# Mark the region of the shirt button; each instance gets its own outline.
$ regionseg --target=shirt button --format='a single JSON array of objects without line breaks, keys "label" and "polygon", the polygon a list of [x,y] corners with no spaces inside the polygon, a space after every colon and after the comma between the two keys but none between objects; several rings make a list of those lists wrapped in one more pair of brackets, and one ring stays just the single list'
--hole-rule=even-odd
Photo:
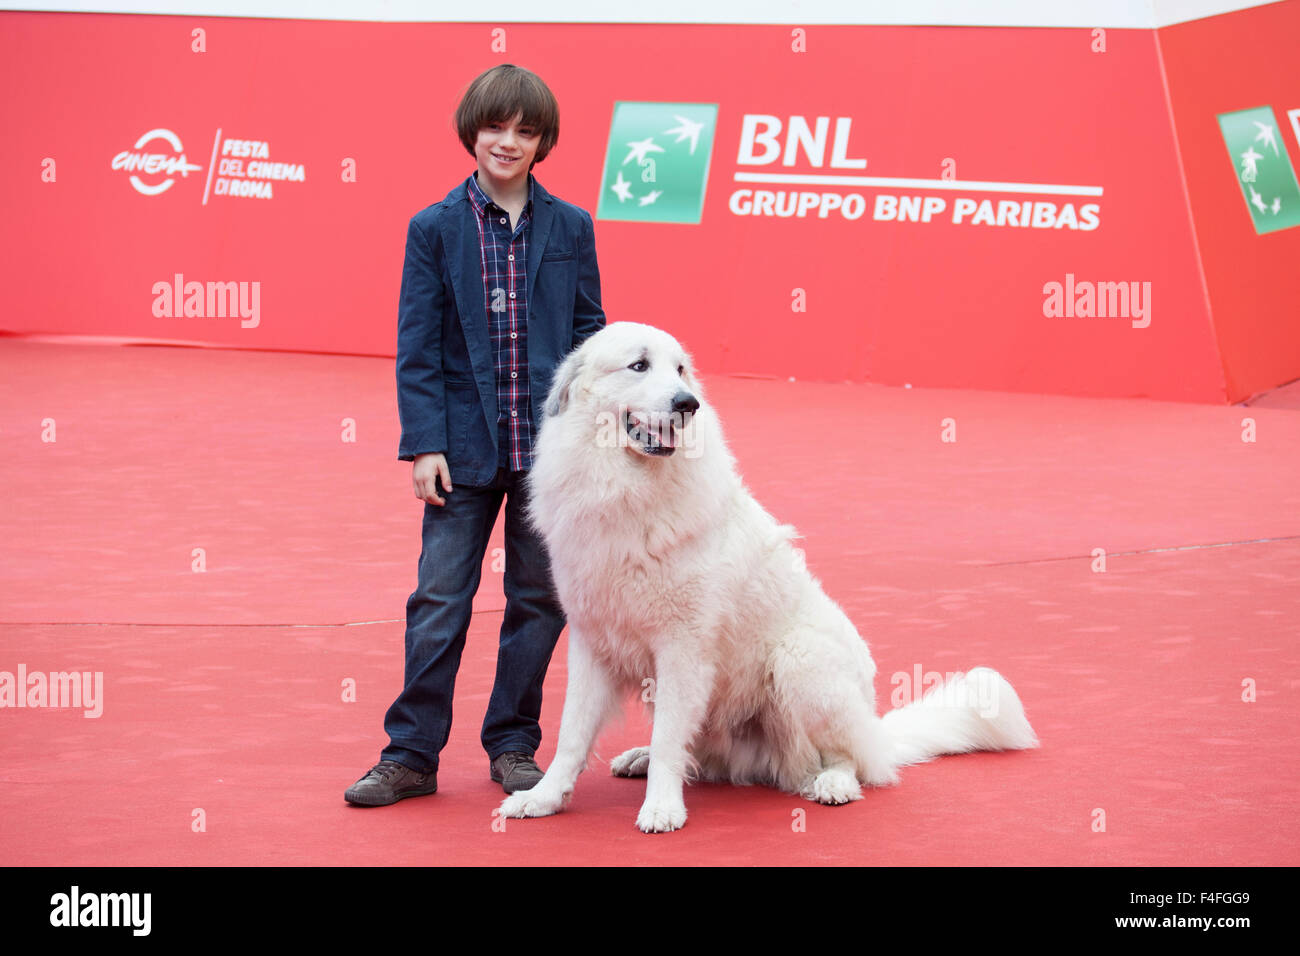
[{"label": "shirt button", "polygon": [[513,261],[515,257],[512,253],[508,255],[508,261]]},{"label": "shirt button", "polygon": [[511,377],[512,379],[516,379],[518,377],[518,373],[516,372],[511,372]]},{"label": "shirt button", "polygon": [[512,299],[516,298],[516,293],[512,292],[508,296]]},{"label": "shirt button", "polygon": [[516,339],[517,337],[517,333],[515,332],[511,332],[510,334],[510,338],[512,339]]},{"label": "shirt button", "polygon": [[514,409],[511,410],[511,415],[512,417],[516,417],[518,412]]},{"label": "shirt button", "polygon": [[504,217],[501,221],[503,224],[505,221]]}]

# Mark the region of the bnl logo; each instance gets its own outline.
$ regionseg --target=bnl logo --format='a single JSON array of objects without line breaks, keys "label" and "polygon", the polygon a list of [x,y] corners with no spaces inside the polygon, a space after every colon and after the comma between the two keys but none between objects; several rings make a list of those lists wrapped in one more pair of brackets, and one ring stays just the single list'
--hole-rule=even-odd
[{"label": "bnl logo", "polygon": [[[1217,119],[1228,151],[1232,158],[1247,207],[1257,234],[1265,234],[1300,225],[1300,188],[1284,142],[1279,133],[1279,126],[1270,105],[1217,115]],[[1289,113],[1300,140],[1300,109]]]},{"label": "bnl logo", "polygon": [[718,110],[717,104],[617,102],[614,109],[603,172],[597,215],[599,219],[699,224],[701,218]]}]

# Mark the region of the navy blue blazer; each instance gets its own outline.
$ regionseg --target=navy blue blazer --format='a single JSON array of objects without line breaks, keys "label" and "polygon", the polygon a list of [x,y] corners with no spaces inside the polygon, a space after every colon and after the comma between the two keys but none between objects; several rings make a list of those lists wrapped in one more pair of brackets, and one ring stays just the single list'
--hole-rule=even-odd
[{"label": "navy blue blazer", "polygon": [[[498,407],[475,209],[467,196],[468,179],[454,188],[445,199],[428,207],[410,219],[400,294],[396,372],[401,434],[398,459],[407,461],[430,451],[445,453],[453,485],[483,486],[494,480],[498,459]],[[527,358],[534,437],[542,422],[542,410],[554,373],[565,356],[604,325],[592,218],[585,210],[552,196],[534,178],[533,211],[527,261]]]}]

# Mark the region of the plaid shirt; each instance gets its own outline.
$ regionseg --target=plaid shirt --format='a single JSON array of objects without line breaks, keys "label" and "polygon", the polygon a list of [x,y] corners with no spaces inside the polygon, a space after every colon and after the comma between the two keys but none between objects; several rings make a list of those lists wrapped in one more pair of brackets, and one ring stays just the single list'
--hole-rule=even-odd
[{"label": "plaid shirt", "polygon": [[527,260],[533,208],[534,181],[530,172],[528,199],[512,232],[509,214],[490,199],[479,186],[476,176],[470,176],[468,182],[469,199],[476,209],[485,297],[495,367],[498,410],[498,467],[513,471],[525,470],[532,465],[533,426],[530,409],[527,352]]}]

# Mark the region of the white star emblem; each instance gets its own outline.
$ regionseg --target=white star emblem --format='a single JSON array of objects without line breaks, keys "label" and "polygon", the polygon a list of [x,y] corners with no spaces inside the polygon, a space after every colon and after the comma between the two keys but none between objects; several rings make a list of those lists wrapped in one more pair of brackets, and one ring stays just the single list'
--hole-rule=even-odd
[{"label": "white star emblem", "polygon": [[1249,187],[1251,195],[1251,204],[1253,205],[1262,213],[1267,211],[1267,207],[1262,197],[1253,187]]},{"label": "white star emblem", "polygon": [[619,198],[621,203],[631,198],[630,184],[624,179],[619,169],[616,182],[609,187]]},{"label": "white star emblem", "polygon": [[647,139],[640,141],[628,143],[630,150],[622,165],[625,165],[634,159],[640,164],[646,160],[648,152],[664,152],[663,148],[654,144],[652,137]]},{"label": "white star emblem", "polygon": [[1278,155],[1278,148],[1275,136],[1276,131],[1272,124],[1267,124],[1256,121],[1251,121],[1260,131],[1255,138],[1256,141],[1263,141],[1265,147],[1271,147],[1275,155]]},{"label": "white star emblem", "polygon": [[690,139],[690,155],[694,154],[704,124],[700,122],[695,122],[678,115],[673,116],[680,123],[677,127],[664,131],[664,135],[678,134],[675,142],[679,143],[688,138]]}]

